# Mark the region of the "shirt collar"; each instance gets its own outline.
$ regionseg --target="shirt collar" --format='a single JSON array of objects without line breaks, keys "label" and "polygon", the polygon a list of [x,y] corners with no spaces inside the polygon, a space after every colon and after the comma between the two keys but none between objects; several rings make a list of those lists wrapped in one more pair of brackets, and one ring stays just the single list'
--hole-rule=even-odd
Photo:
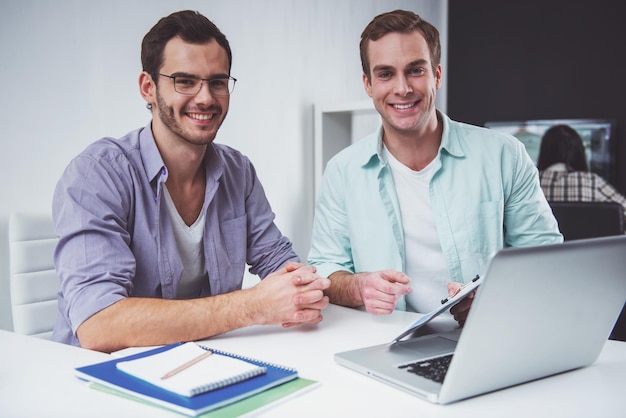
[{"label": "shirt collar", "polygon": [[554,171],[565,172],[569,171],[568,168],[565,163],[560,162],[552,165],[547,168],[546,171]]},{"label": "shirt collar", "polygon": [[[139,142],[140,152],[147,178],[152,182],[160,176],[165,176],[163,180],[167,180],[167,169],[157,146],[152,131],[150,122],[140,133]],[[213,143],[206,147],[205,164],[207,175],[207,179],[217,180],[223,173],[224,169],[223,164],[217,152]]]},{"label": "shirt collar", "polygon": [[440,155],[444,149],[449,155],[456,157],[464,157],[465,153],[461,145],[459,137],[460,134],[458,125],[453,126],[450,122],[450,118],[445,114],[437,110],[437,117],[443,124],[442,139],[439,152]]},{"label": "shirt collar", "polygon": [[[437,117],[439,121],[443,123],[442,137],[439,152],[440,156],[444,150],[448,154],[457,157],[464,157],[465,153],[459,140],[459,131],[451,125],[449,116],[437,110]],[[384,156],[383,149],[383,129],[381,124],[374,133],[364,139],[366,143],[362,157],[362,166],[377,163],[384,166],[387,162]]]},{"label": "shirt collar", "polygon": [[140,132],[139,143],[139,148],[145,171],[146,176],[151,182],[158,176],[166,173],[165,166],[153,135],[151,126],[151,122]]}]

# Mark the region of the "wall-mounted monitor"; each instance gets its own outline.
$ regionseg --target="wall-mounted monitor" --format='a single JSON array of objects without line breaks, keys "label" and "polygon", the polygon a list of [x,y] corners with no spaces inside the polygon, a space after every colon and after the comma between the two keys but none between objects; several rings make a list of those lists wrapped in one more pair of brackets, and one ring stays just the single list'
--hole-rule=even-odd
[{"label": "wall-mounted monitor", "polygon": [[488,128],[498,130],[512,135],[519,139],[525,146],[528,153],[534,162],[537,162],[542,135],[550,127],[559,124],[567,124],[577,131],[581,137],[585,147],[589,169],[613,184],[615,121],[610,119],[554,119],[549,120],[505,121],[495,121],[484,124]]}]

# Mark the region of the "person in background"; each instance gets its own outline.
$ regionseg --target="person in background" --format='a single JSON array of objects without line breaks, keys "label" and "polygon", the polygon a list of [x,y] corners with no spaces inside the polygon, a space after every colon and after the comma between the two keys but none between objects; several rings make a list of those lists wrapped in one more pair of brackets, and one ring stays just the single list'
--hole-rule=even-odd
[{"label": "person in background", "polygon": [[[53,216],[59,240],[55,253],[55,265],[60,279],[59,314],[53,335],[54,340],[91,349],[109,352],[132,346],[149,346],[201,339],[253,324],[281,324],[286,327],[301,324],[315,324],[322,320],[321,312],[329,303],[323,292],[329,285],[328,279],[318,276],[314,267],[301,265],[288,239],[275,226],[273,213],[251,162],[239,152],[213,141],[227,114],[236,79],[231,76],[232,55],[228,40],[213,23],[196,11],[179,11],[161,19],[143,38],[141,53],[143,70],[139,76],[139,91],[153,117],[149,124],[118,139],[104,138],[92,144],[69,164],[58,182],[53,199]],[[243,276],[246,265],[264,280],[253,287],[242,290]]]},{"label": "person in background", "polygon": [[582,139],[576,130],[565,124],[560,124],[551,127],[543,134],[537,163],[541,186],[548,201],[610,202],[616,202],[624,208],[624,214],[626,219],[626,198],[617,191],[612,185],[608,183],[599,175],[589,171],[585,150]]},{"label": "person in background", "polygon": [[[377,131],[340,152],[328,162],[315,211],[309,263],[316,266],[320,275],[329,277],[332,285],[326,291],[331,303],[354,307],[363,306],[372,314],[389,314],[396,308],[425,313],[435,309],[445,295],[454,294],[462,284],[483,273],[489,258],[495,251],[508,246],[530,246],[563,242],[556,221],[539,185],[537,170],[521,142],[511,136],[483,128],[456,122],[434,107],[436,94],[442,83],[441,46],[437,29],[413,12],[398,10],[376,16],[362,32],[360,45],[364,87],[381,117],[382,125]],[[460,324],[464,322],[473,299],[467,298],[450,311]]]}]

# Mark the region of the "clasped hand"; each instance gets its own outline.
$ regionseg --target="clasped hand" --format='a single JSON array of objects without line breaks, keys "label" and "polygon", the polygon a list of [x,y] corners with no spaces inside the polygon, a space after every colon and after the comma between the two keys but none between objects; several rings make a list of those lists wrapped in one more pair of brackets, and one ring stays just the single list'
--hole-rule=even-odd
[{"label": "clasped hand", "polygon": [[289,261],[283,268],[269,275],[254,287],[258,294],[256,303],[263,318],[260,322],[267,324],[282,324],[283,328],[303,324],[317,324],[323,319],[321,311],[329,305],[329,298],[323,294],[330,285],[330,281],[316,274],[315,267]]}]

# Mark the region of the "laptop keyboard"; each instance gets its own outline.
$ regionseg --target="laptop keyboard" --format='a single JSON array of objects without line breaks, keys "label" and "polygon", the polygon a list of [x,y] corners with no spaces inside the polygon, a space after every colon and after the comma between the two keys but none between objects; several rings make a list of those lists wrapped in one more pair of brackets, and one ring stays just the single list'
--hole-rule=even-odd
[{"label": "laptop keyboard", "polygon": [[452,354],[444,356],[421,361],[400,366],[398,368],[404,369],[408,372],[415,374],[442,384],[452,358]]}]

